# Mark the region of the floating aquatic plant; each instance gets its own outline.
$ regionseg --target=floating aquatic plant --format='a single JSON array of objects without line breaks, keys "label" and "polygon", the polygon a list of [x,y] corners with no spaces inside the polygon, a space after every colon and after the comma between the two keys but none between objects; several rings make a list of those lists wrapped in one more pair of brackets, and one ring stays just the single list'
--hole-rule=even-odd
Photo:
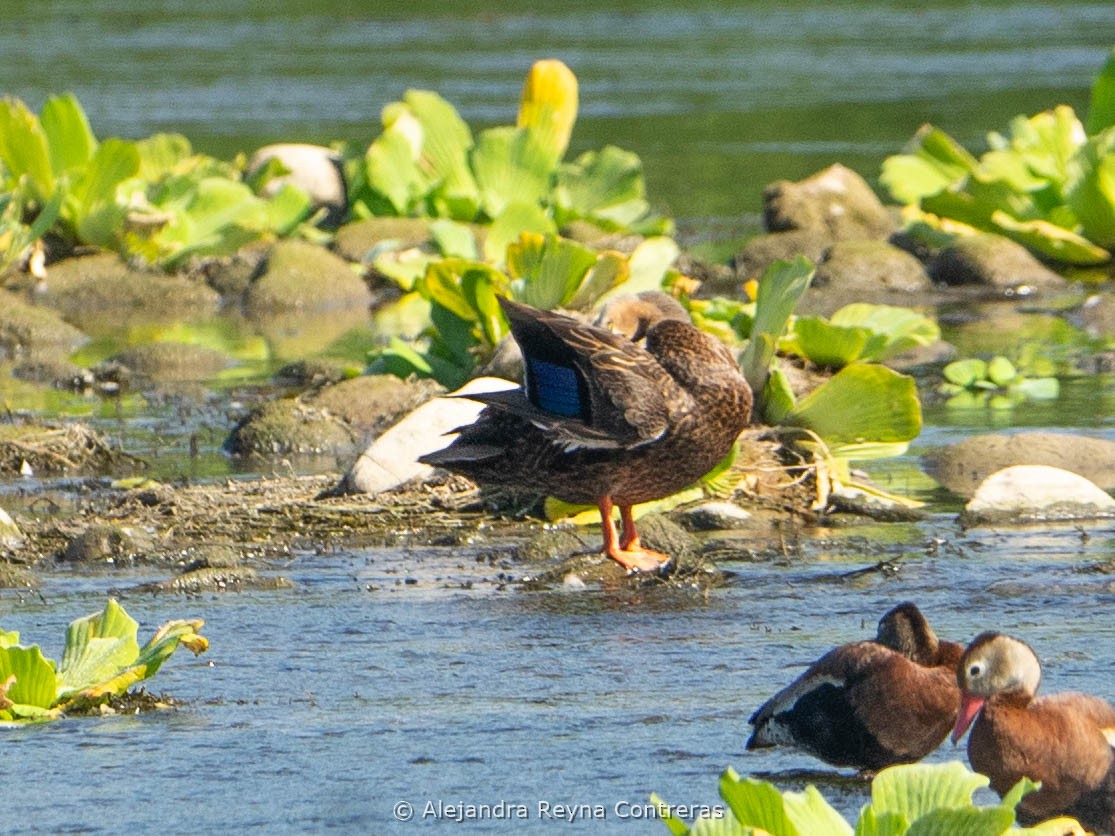
[{"label": "floating aquatic plant", "polygon": [[169,621],[141,648],[137,642],[138,625],[113,598],[108,600],[103,611],[74,620],[68,628],[61,664],[44,656],[38,645],[22,646],[19,632],[0,630],[0,721],[54,720],[69,712],[88,710],[124,693],[136,683],[152,677],[181,644],[197,654],[206,651],[209,642],[198,633],[204,622],[199,619]]},{"label": "floating aquatic plant", "polygon": [[920,129],[903,152],[884,160],[880,180],[895,198],[906,205],[911,231],[932,238],[935,243],[974,228],[996,232],[1019,242],[1045,258],[1077,266],[1108,263],[1115,244],[1115,48],[1094,81],[1087,127],[1069,106],[1062,105],[1030,117],[1016,116],[1005,135],[994,131],[987,136],[989,150],[977,159],[944,131],[927,124]]},{"label": "floating aquatic plant", "polygon": [[719,792],[725,803],[689,824],[672,815],[669,806],[654,794],[651,801],[659,806],[665,826],[676,836],[729,836],[764,833],[774,836],[851,836],[855,834],[949,834],[962,833],[972,836],[999,836],[1003,834],[1084,834],[1083,828],[1072,818],[1057,818],[1023,830],[1014,826],[1015,808],[1023,796],[1040,786],[1024,777],[996,805],[982,806],[974,804],[972,794],[990,783],[985,776],[969,771],[962,763],[955,761],[942,764],[920,764],[893,766],[879,772],[871,783],[871,801],[862,808],[854,828],[811,784],[802,792],[780,791],[770,783],[742,777],[729,767],[720,777]]},{"label": "floating aquatic plant", "polygon": [[1059,381],[1053,374],[1054,364],[1045,357],[1031,354],[1020,367],[1003,355],[997,355],[988,360],[972,358],[955,361],[945,366],[943,373],[945,380],[939,387],[939,392],[951,396],[947,404],[952,407],[967,408],[978,406],[1007,409],[1024,400],[1054,400],[1060,395]]}]

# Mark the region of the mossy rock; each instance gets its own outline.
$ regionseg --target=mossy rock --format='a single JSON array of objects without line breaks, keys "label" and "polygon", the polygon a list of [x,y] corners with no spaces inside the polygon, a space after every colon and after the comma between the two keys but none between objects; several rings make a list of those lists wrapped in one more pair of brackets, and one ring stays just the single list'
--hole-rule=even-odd
[{"label": "mossy rock", "polygon": [[764,191],[764,218],[767,229],[772,232],[792,230],[813,230],[826,234],[833,240],[885,239],[897,230],[898,224],[862,176],[842,165],[835,164],[798,182],[778,181],[768,185]]},{"label": "mossy rock", "polygon": [[218,312],[220,298],[218,293],[200,281],[181,276],[133,269],[113,254],[97,254],[60,261],[50,266],[43,303],[57,310],[66,320],[92,335],[117,332],[122,328],[139,324],[191,321],[212,317]]},{"label": "mossy rock", "polygon": [[373,249],[382,244],[392,242],[404,248],[419,246],[431,240],[429,219],[411,218],[375,217],[352,222],[340,227],[336,233],[333,246],[337,254],[351,262],[363,263]]},{"label": "mossy rock", "polygon": [[81,331],[61,318],[58,312],[49,308],[31,304],[14,294],[0,290],[0,357],[40,357],[46,355],[68,355],[88,341],[88,337]]},{"label": "mossy rock", "polygon": [[251,412],[231,433],[224,447],[235,455],[267,455],[345,453],[355,451],[359,440],[356,433],[341,419],[325,410],[310,406],[293,399],[284,399],[264,404]]},{"label": "mossy rock", "polygon": [[331,251],[307,242],[298,240],[285,240],[275,244],[268,256],[262,272],[249,287],[246,296],[246,311],[253,317],[276,313],[310,311],[319,312],[346,309],[367,309],[372,297],[363,281],[346,261]]},{"label": "mossy rock", "polygon": [[308,403],[343,418],[352,426],[369,436],[381,432],[430,399],[444,393],[445,389],[432,380],[403,380],[392,375],[365,375],[326,386],[307,399]]},{"label": "mossy rock", "polygon": [[1044,265],[1022,245],[1006,237],[989,232],[958,236],[953,243],[941,249],[928,263],[927,268],[934,281],[950,285],[975,285],[998,291],[1016,291],[1020,289],[1029,289],[1036,292],[1062,290],[1068,285],[1065,279]]},{"label": "mossy rock", "polygon": [[744,282],[754,279],[759,279],[774,262],[793,258],[802,254],[815,263],[820,260],[826,250],[832,244],[833,238],[826,232],[810,229],[770,233],[756,236],[748,241],[734,257],[733,264],[738,280]]}]

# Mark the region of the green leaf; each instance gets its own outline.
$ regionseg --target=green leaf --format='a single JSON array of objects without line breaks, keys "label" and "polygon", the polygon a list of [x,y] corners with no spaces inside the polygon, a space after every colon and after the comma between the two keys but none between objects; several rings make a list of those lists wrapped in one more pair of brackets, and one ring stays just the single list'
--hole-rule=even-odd
[{"label": "green leaf", "polygon": [[55,180],[49,154],[47,138],[40,121],[21,100],[7,97],[0,101],[0,161],[10,177],[17,181],[25,177],[32,199],[41,202],[48,200],[55,191]]},{"label": "green leaf", "polygon": [[914,379],[875,364],[856,364],[843,369],[800,401],[784,418],[783,424],[809,429],[818,435],[826,444],[870,442],[906,442],[916,437],[921,430],[921,412]]},{"label": "green leaf", "polygon": [[292,235],[299,225],[308,218],[313,208],[311,199],[306,192],[290,183],[282,185],[272,197],[264,202],[266,214],[265,228],[280,236]]},{"label": "green leaf", "polygon": [[809,360],[820,367],[841,368],[861,358],[871,334],[868,329],[859,327],[842,327],[826,321],[821,317],[799,317],[794,320],[790,336],[783,347]]},{"label": "green leaf", "polygon": [[782,794],[785,812],[796,830],[803,834],[832,834],[832,836],[851,836],[853,829],[841,815],[828,803],[814,786],[810,785],[801,793],[787,791]]},{"label": "green leaf", "polygon": [[430,233],[442,256],[478,260],[480,256],[477,245],[476,237],[469,225],[446,219],[439,219],[430,224]]},{"label": "green leaf", "polygon": [[906,836],[1000,836],[1010,827],[1014,820],[1014,810],[997,807],[981,808],[968,807],[961,809],[936,809],[922,816],[911,824]]},{"label": "green leaf", "polygon": [[[1063,263],[1084,266],[1104,264],[1110,260],[1111,253],[1078,234],[1042,219],[1035,219],[1023,221],[1016,220],[1005,212],[996,210],[989,215],[989,223],[991,227],[1036,252]],[[1115,196],[1115,157],[1112,157],[1110,169],[1104,175],[1104,179],[1111,182],[1104,188],[1113,188],[1111,193]],[[1115,245],[1115,238],[1110,242]]]},{"label": "green leaf", "polygon": [[191,144],[184,135],[173,133],[159,133],[136,141],[135,145],[140,157],[140,177],[147,182],[157,181],[171,174],[193,156]]},{"label": "green leaf", "polygon": [[720,795],[728,805],[737,820],[744,826],[764,829],[773,836],[798,836],[799,832],[787,815],[781,793],[772,784],[749,778],[742,778],[730,767],[722,773],[720,780]]},{"label": "green leaf", "polygon": [[639,243],[629,257],[629,277],[620,290],[624,293],[637,293],[650,290],[661,290],[666,272],[676,260],[681,251],[673,239],[663,236],[655,236],[646,239]]},{"label": "green leaf", "polygon": [[1103,67],[1094,80],[1090,96],[1090,103],[1087,121],[1087,134],[1092,135],[1098,134],[1106,129],[1115,125],[1115,47],[1113,47]]},{"label": "green leaf", "polygon": [[1023,379],[1016,382],[1011,386],[1011,391],[1031,400],[1056,400],[1059,396],[1059,381],[1051,376],[1044,378]]},{"label": "green leaf", "polygon": [[121,183],[137,174],[140,166],[139,154],[133,142],[109,138],[99,146],[79,179],[75,182],[72,194],[74,210],[73,222],[79,238],[84,242],[107,248],[112,247],[120,233],[127,211],[125,203],[117,199],[117,190]]},{"label": "green leaf", "polygon": [[369,186],[384,197],[397,215],[406,216],[431,189],[433,182],[421,169],[409,139],[400,128],[388,127],[368,146],[365,161]]},{"label": "green leaf", "polygon": [[1018,372],[1008,358],[1000,355],[995,357],[987,364],[987,378],[998,387],[1006,387],[1018,377]]},{"label": "green leaf", "polygon": [[[690,828],[686,824],[671,813],[662,816],[661,820],[674,836],[685,836],[690,832]],[[650,794],[650,802],[661,809],[668,809],[668,806],[657,793]]]},{"label": "green leaf", "polygon": [[66,644],[59,672],[58,696],[82,690],[110,678],[135,661],[139,653],[137,638],[138,625],[114,599],[109,599],[103,611],[75,620],[67,629]]},{"label": "green leaf", "polygon": [[876,813],[897,812],[913,822],[938,808],[970,808],[974,791],[989,785],[989,778],[970,771],[959,760],[942,764],[917,764],[888,767],[878,773],[872,783],[871,793],[872,799],[871,805]]},{"label": "green leaf", "polygon": [[943,373],[945,379],[954,384],[966,388],[970,388],[980,381],[986,380],[988,376],[988,365],[984,360],[977,358],[970,358],[952,362],[945,366]]},{"label": "green leaf", "polygon": [[902,154],[891,156],[883,161],[880,182],[897,201],[908,204],[917,204],[926,197],[938,194],[977,169],[978,161],[948,134],[930,125],[924,125],[915,135]]},{"label": "green leaf", "polygon": [[877,813],[869,804],[862,809],[855,831],[855,836],[904,836],[910,826],[906,817],[897,812]]},{"label": "green leaf", "polygon": [[19,637],[20,635],[18,631],[6,631],[0,630],[0,648],[4,648],[14,646],[19,644]]},{"label": "green leaf", "polygon": [[648,212],[648,205],[645,199],[645,187],[642,163],[636,154],[611,146],[606,146],[599,151],[588,151],[578,156],[576,160],[558,167],[555,196],[563,221],[575,218],[584,218],[604,223],[609,228],[627,227],[634,224]]},{"label": "green leaf", "polygon": [[623,285],[629,280],[631,273],[630,261],[620,253],[613,251],[605,251],[600,254],[595,262],[586,273],[580,285],[572,297],[567,300],[565,307],[574,310],[589,310],[614,289]]},{"label": "green leaf", "polygon": [[554,235],[558,232],[555,224],[538,204],[511,203],[493,221],[489,227],[483,244],[484,258],[494,264],[505,264],[508,249],[524,232],[540,235]]},{"label": "green leaf", "polygon": [[1115,127],[1110,127],[1091,139],[1081,150],[1075,160],[1075,175],[1067,187],[1066,200],[1090,241],[1108,248],[1115,247]]},{"label": "green leaf", "polygon": [[[403,105],[422,126],[422,137],[420,160],[424,171],[438,184],[439,198],[446,203],[447,215],[463,220],[472,220],[476,210],[478,190],[468,164],[468,152],[474,146],[471,131],[452,105],[437,94],[429,91],[411,90],[404,94]],[[390,105],[385,110],[385,124],[389,121]]]},{"label": "green leaf", "polygon": [[940,329],[933,320],[909,308],[863,303],[854,303],[842,307],[831,316],[829,322],[835,326],[864,328],[872,333],[859,360],[883,361],[917,346],[929,346],[940,338]]},{"label": "green leaf", "polygon": [[507,248],[507,270],[513,281],[511,285],[513,298],[539,308],[550,309],[563,306],[579,289],[588,271],[596,262],[598,257],[595,251],[576,242],[553,235],[544,236],[525,234]]},{"label": "green leaf", "polygon": [[782,371],[776,368],[772,370],[763,391],[763,418],[768,424],[775,425],[783,423],[787,414],[792,410],[795,404],[795,398],[788,379]]},{"label": "green leaf", "polygon": [[93,156],[97,143],[84,111],[72,93],[48,98],[43,107],[41,118],[42,127],[47,139],[52,169],[56,178],[69,172],[83,168]]},{"label": "green leaf", "polygon": [[510,203],[540,204],[550,190],[553,160],[545,148],[530,130],[502,126],[483,131],[471,153],[471,162],[479,190],[481,207],[489,218],[496,218]]},{"label": "green leaf", "polygon": [[58,683],[54,662],[44,657],[38,645],[26,647],[11,644],[6,646],[0,646],[0,686],[11,676],[15,675],[15,680],[6,693],[7,699],[17,706],[28,706],[46,709],[53,705],[56,698]]},{"label": "green leaf", "polygon": [[774,262],[766,271],[759,282],[755,314],[750,333],[750,340],[741,358],[741,368],[753,391],[762,394],[773,360],[777,342],[781,337],[793,311],[812,280],[815,270],[814,265],[806,258],[799,256],[793,259]]}]

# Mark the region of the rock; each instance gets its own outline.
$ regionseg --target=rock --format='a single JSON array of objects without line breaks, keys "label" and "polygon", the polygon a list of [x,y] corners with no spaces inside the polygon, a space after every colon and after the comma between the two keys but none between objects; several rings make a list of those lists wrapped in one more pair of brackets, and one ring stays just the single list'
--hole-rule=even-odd
[{"label": "rock", "polygon": [[1093,483],[1077,474],[1058,468],[1041,465],[1017,465],[997,471],[982,482],[960,516],[961,523],[969,526],[1073,520],[1115,516],[1115,500]]},{"label": "rock", "polygon": [[181,276],[134,269],[125,264],[114,254],[105,253],[64,260],[51,264],[42,303],[60,312],[65,319],[90,334],[112,333],[136,325],[198,320],[215,316],[221,302],[218,293],[203,283]]},{"label": "rock", "polygon": [[1092,337],[1110,337],[1115,336],[1115,295],[1108,293],[1095,293],[1085,300],[1080,313],[1085,328]]},{"label": "rock", "polygon": [[122,565],[132,563],[141,555],[152,551],[154,547],[154,538],[149,534],[133,528],[101,523],[90,526],[77,536],[69,541],[60,557],[62,561],[84,563],[105,563],[113,565]]},{"label": "rock", "polygon": [[1003,236],[983,232],[957,237],[953,243],[941,249],[928,263],[927,270],[934,281],[950,285],[977,285],[1003,292],[1029,293],[1064,289],[1067,285],[1066,280],[1042,264],[1022,245]]},{"label": "rock", "polygon": [[293,582],[282,576],[262,576],[254,569],[247,567],[216,567],[208,566],[187,571],[169,580],[139,585],[130,589],[131,593],[172,594],[195,595],[214,592],[267,591],[294,588]]},{"label": "rock", "polygon": [[825,252],[817,266],[814,286],[828,284],[846,290],[850,293],[868,295],[886,292],[909,293],[923,293],[932,289],[932,281],[920,261],[908,253],[884,241],[874,240],[849,240],[836,242]]},{"label": "rock", "polygon": [[276,243],[268,256],[263,271],[248,289],[246,296],[246,310],[251,317],[284,312],[321,312],[353,309],[366,311],[371,300],[371,295],[362,279],[354,273],[349,264],[334,253],[304,241],[292,239]]},{"label": "rock", "polygon": [[230,358],[218,351],[197,345],[171,342],[155,342],[133,346],[110,358],[108,362],[120,364],[133,374],[159,381],[205,381],[213,378],[230,365]]},{"label": "rock", "polygon": [[735,256],[732,263],[739,283],[760,278],[770,265],[776,261],[789,259],[802,254],[816,264],[832,242],[832,237],[825,232],[810,229],[771,233],[757,236],[748,241]]},{"label": "rock", "polygon": [[350,262],[365,263],[371,252],[381,245],[389,244],[403,248],[417,247],[425,244],[431,240],[430,223],[429,219],[385,217],[374,217],[346,224],[337,230],[333,245],[335,252]]},{"label": "rock", "polygon": [[560,559],[564,560],[573,554],[587,552],[593,550],[575,530],[567,527],[547,528],[539,532],[526,543],[518,548],[518,558],[525,563],[540,564]]},{"label": "rock", "polygon": [[708,501],[675,513],[675,517],[684,528],[695,531],[707,531],[741,529],[749,527],[752,521],[752,514],[732,502],[722,501]]},{"label": "rock", "polygon": [[813,230],[827,234],[832,240],[861,239],[885,239],[897,230],[897,222],[868,184],[859,174],[838,163],[799,182],[778,181],[767,186],[764,192],[764,218],[768,231]]},{"label": "rock", "polygon": [[972,496],[979,484],[994,472],[1015,465],[1046,465],[1074,472],[1107,490],[1115,490],[1115,442],[1074,434],[1042,432],[1027,432],[1008,435],[988,434],[971,437],[933,453],[927,459],[927,471],[939,482],[952,492],[962,496]]},{"label": "rock", "polygon": [[275,372],[273,379],[277,385],[302,389],[317,387],[338,383],[346,378],[346,363],[332,358],[311,358],[288,363]]},{"label": "rock", "polygon": [[235,455],[340,454],[351,450],[358,444],[355,432],[341,419],[324,410],[301,403],[294,399],[283,399],[266,403],[255,409],[235,427],[223,447]]},{"label": "rock", "polygon": [[402,380],[392,374],[361,376],[326,386],[308,398],[306,402],[339,416],[368,437],[378,434],[430,399],[445,392],[444,388],[431,379]]},{"label": "rock", "polygon": [[457,396],[474,392],[498,391],[517,387],[513,382],[501,378],[481,377],[471,381],[448,397],[436,398],[421,405],[384,433],[363,452],[335,489],[339,493],[365,493],[373,495],[395,488],[416,478],[427,478],[434,469],[417,461],[420,456],[444,448],[452,441],[445,436],[455,429],[473,422],[483,408],[483,404]]},{"label": "rock", "polygon": [[23,536],[17,524],[7,512],[2,508],[0,508],[0,547],[12,547],[18,544]]},{"label": "rock", "polygon": [[674,269],[686,276],[698,280],[701,284],[701,292],[703,296],[721,295],[738,296],[740,283],[735,269],[727,265],[706,261],[683,251],[678,256],[674,264]]},{"label": "rock", "polygon": [[257,173],[269,160],[277,160],[289,173],[268,179],[261,192],[268,197],[274,196],[284,184],[290,184],[300,189],[309,196],[315,209],[326,209],[325,225],[335,226],[341,222],[348,211],[347,188],[339,155],[330,148],[311,144],[281,143],[261,147],[253,153],[246,167],[246,173],[249,178]]},{"label": "rock", "polygon": [[52,309],[31,304],[14,294],[0,290],[0,359],[17,357],[24,358],[49,355],[67,356],[89,340],[85,334],[62,319],[58,312]]}]

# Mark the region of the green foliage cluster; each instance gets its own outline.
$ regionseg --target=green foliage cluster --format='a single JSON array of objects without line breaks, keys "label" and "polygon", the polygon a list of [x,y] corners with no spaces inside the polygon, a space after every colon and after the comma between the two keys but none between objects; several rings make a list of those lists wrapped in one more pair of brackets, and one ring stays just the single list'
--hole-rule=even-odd
[{"label": "green foliage cluster", "polygon": [[[971,800],[974,791],[988,786],[990,780],[955,761],[950,763],[902,765],[881,770],[871,783],[871,802],[863,807],[854,828],[810,785],[802,792],[780,791],[770,783],[741,777],[729,767],[720,777],[719,791],[727,807],[722,817],[705,816],[689,825],[673,816],[664,817],[665,824],[675,836],[745,836],[762,833],[779,836],[903,836],[907,834],[963,834],[974,836],[1059,834],[1082,831],[1078,823],[1068,818],[1055,819],[1024,829],[1014,826],[1015,808],[1021,799],[1040,785],[1024,778],[994,806],[978,806]],[[669,809],[656,795],[651,798],[663,810]]]},{"label": "green foliage cluster", "polygon": [[1019,366],[1003,355],[997,355],[988,360],[973,357],[948,364],[943,371],[945,381],[939,387],[939,392],[951,396],[946,405],[958,408],[966,408],[988,406],[995,409],[1009,409],[1023,400],[1053,400],[1059,396],[1059,380],[1054,376],[1054,364],[1048,359],[1035,351],[1029,351]]},{"label": "green foliage cluster", "polygon": [[151,677],[181,644],[197,654],[207,649],[208,641],[198,634],[204,622],[199,619],[169,621],[141,648],[137,642],[138,625],[115,600],[110,599],[102,612],[77,619],[69,625],[61,664],[44,657],[38,645],[21,646],[19,632],[0,630],[0,721],[49,720],[59,718],[69,711],[86,710],[126,691],[137,682]]},{"label": "green foliage cluster", "polygon": [[572,220],[585,219],[607,230],[628,230],[644,234],[668,234],[673,224],[649,212],[641,161],[636,154],[611,146],[583,153],[571,161],[563,160],[577,114],[577,80],[560,60],[536,61],[527,76],[516,125],[495,126],[474,134],[450,103],[432,91],[409,90],[400,101],[387,104],[382,113],[383,131],[364,152],[348,151],[346,167],[354,216],[410,216],[447,218],[458,221],[491,224],[497,228],[553,234]]},{"label": "green foliage cluster", "polygon": [[310,216],[311,206],[307,194],[286,184],[271,199],[258,195],[242,179],[238,167],[192,151],[189,141],[178,134],[159,134],[137,141],[112,138],[98,142],[79,103],[71,94],[49,98],[38,116],[17,98],[0,99],[0,270],[21,258],[30,245],[49,231],[71,244],[85,244],[141,257],[171,269],[190,257],[228,254],[262,235],[288,235]]},{"label": "green foliage cluster", "polygon": [[921,128],[904,152],[884,160],[880,180],[895,199],[907,205],[913,230],[937,241],[972,227],[996,232],[1018,241],[1043,257],[1071,265],[1094,265],[1109,262],[1115,245],[1115,48],[1094,82],[1086,126],[1070,107],[1062,105],[1031,117],[1019,116],[1012,120],[1008,134],[989,133],[987,152],[977,159],[942,130],[929,125]]}]

